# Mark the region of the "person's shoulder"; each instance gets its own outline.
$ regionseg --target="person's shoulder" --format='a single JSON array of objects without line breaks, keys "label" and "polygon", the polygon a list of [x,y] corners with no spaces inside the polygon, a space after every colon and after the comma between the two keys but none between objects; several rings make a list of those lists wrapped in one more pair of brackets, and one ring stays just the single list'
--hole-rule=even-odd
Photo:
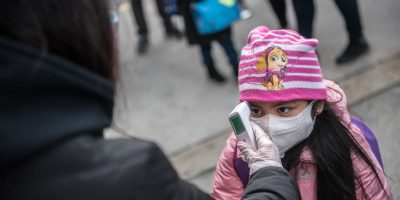
[{"label": "person's shoulder", "polygon": [[163,155],[159,147],[155,143],[135,138],[105,139],[101,137],[87,135],[83,136],[78,136],[62,143],[51,151],[53,155],[57,155],[56,158],[49,160],[67,162],[72,161],[78,165],[85,166],[89,168],[99,168],[116,167],[115,163],[122,167],[128,165],[132,168],[137,168],[146,169],[146,164],[148,164],[149,160],[153,160],[155,156]]},{"label": "person's shoulder", "polygon": [[[120,199],[127,197],[133,197],[130,199],[149,199],[147,198],[140,198],[147,195],[151,197],[151,186],[155,184],[159,187],[163,177],[159,178],[161,176],[168,176],[168,183],[176,182],[176,175],[165,156],[157,145],[154,143],[138,139],[113,139],[107,140],[98,135],[92,135],[86,134],[64,139],[64,140],[47,148],[37,155],[27,160],[21,165],[11,170],[5,178],[14,184],[9,186],[32,195],[35,199],[51,199],[49,198],[36,198],[34,197],[48,197],[53,195],[66,194],[62,199],[70,198],[69,194],[79,194],[87,199],[106,199],[112,194]],[[43,192],[50,188],[51,192],[43,193]],[[26,174],[29,174],[30,179],[26,179]],[[31,185],[35,187],[21,187]],[[94,193],[92,188],[96,188]],[[163,171],[156,171],[160,169]]]}]

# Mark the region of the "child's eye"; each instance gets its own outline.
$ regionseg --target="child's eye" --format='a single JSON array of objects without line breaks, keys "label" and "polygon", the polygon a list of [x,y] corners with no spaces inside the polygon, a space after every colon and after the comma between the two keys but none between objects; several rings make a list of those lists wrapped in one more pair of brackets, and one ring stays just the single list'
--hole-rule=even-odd
[{"label": "child's eye", "polygon": [[286,62],[286,59],[282,56],[281,58],[282,62]]},{"label": "child's eye", "polygon": [[272,56],[271,59],[272,61],[276,61],[277,59],[277,57],[276,56]]},{"label": "child's eye", "polygon": [[287,107],[282,107],[278,108],[278,113],[289,113],[287,112],[291,111],[291,109]]},{"label": "child's eye", "polygon": [[253,117],[261,117],[262,115],[262,110],[258,108],[251,108],[251,113]]}]

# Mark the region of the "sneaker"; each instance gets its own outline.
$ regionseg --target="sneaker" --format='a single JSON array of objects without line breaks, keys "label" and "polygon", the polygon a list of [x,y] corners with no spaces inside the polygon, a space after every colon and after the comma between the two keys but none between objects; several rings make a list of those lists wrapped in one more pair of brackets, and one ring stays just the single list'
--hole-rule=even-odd
[{"label": "sneaker", "polygon": [[221,75],[222,74],[216,73],[218,74],[209,75],[209,78],[213,81],[218,83],[222,83],[226,82],[226,78]]},{"label": "sneaker", "polygon": [[140,35],[139,38],[137,46],[137,52],[140,54],[145,54],[147,52],[148,48],[148,36],[146,35]]},{"label": "sneaker", "polygon": [[224,83],[226,81],[225,77],[224,77],[216,70],[214,66],[209,66],[208,68],[207,66],[208,74],[209,78],[213,81],[219,83]]},{"label": "sneaker", "polygon": [[349,43],[347,47],[341,55],[336,59],[336,63],[339,64],[344,64],[354,60],[358,58],[364,54],[368,51],[369,47],[367,43],[364,38],[359,38],[358,40],[353,42],[353,41]]}]

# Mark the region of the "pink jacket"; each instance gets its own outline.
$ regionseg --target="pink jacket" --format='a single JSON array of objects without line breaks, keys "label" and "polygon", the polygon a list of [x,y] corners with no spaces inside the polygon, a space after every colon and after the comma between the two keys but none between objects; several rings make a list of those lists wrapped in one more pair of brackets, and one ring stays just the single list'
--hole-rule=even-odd
[{"label": "pink jacket", "polygon": [[[361,132],[355,125],[351,124],[350,117],[347,107],[346,97],[343,91],[338,85],[331,81],[324,81],[328,89],[328,97],[327,101],[344,123],[349,129],[353,136],[365,151],[371,159],[376,167],[379,174],[379,177],[384,186],[384,190],[381,189],[380,185],[371,168],[358,157],[354,155],[352,157],[353,165],[356,169],[358,175],[364,186],[369,199],[393,199],[388,183],[385,176],[367,141]],[[227,140],[227,144],[221,154],[217,165],[215,177],[211,194],[216,200],[232,200],[241,199],[244,189],[242,182],[234,168],[233,158],[236,146],[236,139],[233,133]],[[301,167],[296,167],[288,172],[295,177],[300,190],[302,199],[305,200],[313,200],[317,199],[316,194],[316,169],[315,162],[311,153],[309,150],[305,149],[301,155],[301,160],[308,161],[301,164]],[[356,184],[356,189],[357,199],[364,199],[360,185]],[[238,149],[235,156],[239,156],[240,152]]]}]

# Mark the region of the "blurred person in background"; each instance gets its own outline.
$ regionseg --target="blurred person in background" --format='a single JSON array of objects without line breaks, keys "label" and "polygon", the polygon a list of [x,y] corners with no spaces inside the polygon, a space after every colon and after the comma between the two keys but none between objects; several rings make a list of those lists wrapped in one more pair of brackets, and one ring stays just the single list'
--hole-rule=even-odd
[{"label": "blurred person in background", "polygon": [[[148,28],[145,17],[144,10],[142,3],[143,0],[131,0],[132,9],[137,26],[138,35],[137,52],[140,54],[144,54],[147,50],[149,45]],[[166,12],[165,8],[165,0],[155,0],[157,7],[158,12],[160,16],[162,19],[165,30],[165,35],[170,38],[170,37],[174,37],[178,39],[182,38],[182,34],[174,24],[172,23],[171,18]]]},{"label": "blurred person in background", "polygon": [[279,24],[281,29],[285,29],[289,28],[289,25],[286,14],[286,5],[285,0],[269,0],[269,4],[270,3],[275,14],[278,19]]},{"label": "blurred person in background", "polygon": [[[369,46],[364,36],[362,26],[360,14],[357,2],[357,0],[335,0],[335,3],[342,15],[344,19],[348,36],[348,42],[346,47],[342,53],[336,58],[336,64],[344,64],[354,60],[368,52]],[[313,37],[313,23],[314,15],[315,11],[314,0],[293,0],[295,10],[298,24],[298,29],[300,34],[305,37],[309,38]]]},{"label": "blurred person in background", "polygon": [[238,2],[240,9],[240,18],[244,20],[247,19],[248,19],[253,15],[251,10],[248,7],[244,1],[245,0],[238,0]]},{"label": "blurred person in background", "polygon": [[[348,42],[346,47],[342,53],[336,58],[336,64],[342,64],[347,63],[356,59],[365,54],[368,50],[369,46],[364,36],[362,26],[360,14],[359,9],[357,4],[357,0],[335,0],[335,2],[344,19],[348,36]],[[292,0],[297,20],[298,32],[304,37],[309,38],[313,38],[313,24],[315,12],[315,7],[314,0]],[[284,29],[288,28],[288,22],[286,14],[286,5],[285,0],[269,0],[272,6],[273,10],[278,18],[281,28]]]},{"label": "blurred person in background", "polygon": [[195,22],[193,16],[192,4],[198,0],[177,0],[179,6],[183,16],[184,20],[186,37],[189,45],[197,45],[200,47],[200,51],[202,58],[203,64],[206,68],[208,76],[211,80],[218,83],[222,83],[226,81],[226,79],[218,70],[215,64],[212,54],[212,42],[215,41],[219,43],[224,50],[227,56],[233,72],[235,79],[237,78],[238,71],[238,55],[233,43],[231,31],[231,26],[228,27],[220,31],[206,35],[202,35],[197,31]]},{"label": "blurred person in background", "polygon": [[[0,101],[0,198],[9,200],[20,199],[152,199],[211,199],[211,197],[187,182],[180,179],[168,160],[156,144],[135,138],[104,140],[103,130],[111,125],[114,100],[114,88],[118,68],[113,34],[109,16],[108,0],[5,0],[0,2],[0,90],[2,94]],[[274,199],[299,199],[298,189],[294,181],[283,168],[270,166],[269,161],[280,162],[272,155],[260,155],[258,151],[250,151],[244,147],[245,157],[256,170],[245,193],[245,199]],[[259,140],[259,148],[275,150],[268,139],[264,137]]]}]

